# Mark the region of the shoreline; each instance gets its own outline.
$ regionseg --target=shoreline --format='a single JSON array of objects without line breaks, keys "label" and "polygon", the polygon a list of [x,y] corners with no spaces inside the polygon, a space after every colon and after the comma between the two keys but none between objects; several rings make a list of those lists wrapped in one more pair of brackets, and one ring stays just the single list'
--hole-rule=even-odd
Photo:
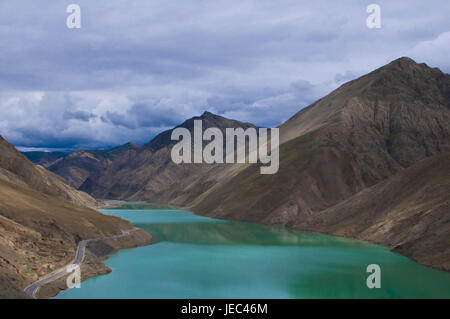
[{"label": "shoreline", "polygon": [[122,235],[115,235],[107,237],[94,238],[81,241],[78,243],[75,257],[71,263],[44,276],[44,277],[25,287],[24,291],[28,297],[36,299],[46,299],[54,297],[63,291],[67,290],[66,278],[71,274],[66,272],[66,269],[72,265],[76,265],[80,266],[81,272],[81,283],[92,277],[107,274],[112,271],[104,262],[106,255],[113,254],[120,250],[141,247],[152,243],[153,236],[142,229],[135,227],[124,231]]},{"label": "shoreline", "polygon": [[[385,248],[394,253],[401,255],[422,266],[435,270],[444,271],[442,272],[450,273],[450,267],[446,268],[427,264],[421,262],[412,256],[413,255],[403,253],[398,250],[398,245],[394,246],[381,242],[355,236],[347,236],[340,234],[335,234],[331,232],[324,232],[318,231],[311,229],[302,229],[294,227],[287,225],[264,223],[265,222],[252,221],[241,219],[227,219],[214,216],[215,217],[200,214],[195,211],[194,207],[190,206],[178,206],[172,209],[178,210],[182,210],[190,212],[198,216],[206,217],[219,220],[230,221],[235,221],[252,223],[261,225],[272,226],[279,226],[294,230],[308,232],[317,234],[333,236],[334,237],[350,239],[363,241],[367,243],[373,244],[385,247]],[[153,203],[143,202],[137,201],[139,202],[128,202],[129,206],[149,205],[160,206],[168,206],[175,207],[168,204]],[[124,205],[117,204],[115,209],[119,209]],[[133,209],[152,209],[152,208],[135,208]],[[120,202],[126,203],[126,201],[120,200],[116,200]],[[103,202],[108,201],[115,201],[113,200],[102,200]],[[109,208],[100,208],[103,209],[111,209]],[[153,208],[154,210],[159,208]],[[122,209],[127,209],[126,207]]]},{"label": "shoreline", "polygon": [[[422,267],[435,270],[441,270],[439,269],[433,269],[433,267],[427,267],[417,262],[411,258],[395,251],[390,247],[381,244],[355,238],[348,237],[342,236],[336,236],[328,234],[316,232],[309,231],[297,230],[291,227],[284,227],[281,225],[270,225],[252,222],[246,221],[238,221],[244,223],[260,225],[271,227],[281,227],[294,230],[294,231],[307,232],[313,234],[319,234],[337,238],[347,239],[351,240],[355,240],[372,245],[381,246],[379,247],[385,249],[388,251],[409,260],[409,261],[421,266]],[[98,276],[112,272],[104,263],[102,263],[106,271],[101,270],[100,272],[92,273],[87,276],[83,277],[83,281],[89,278]],[[56,294],[54,292],[50,295],[48,295],[48,291],[44,291],[42,295],[39,295],[39,298],[50,298],[56,296],[67,289],[59,289]],[[61,281],[53,283],[55,289],[64,285],[65,288],[65,279],[61,277]],[[185,208],[181,210],[198,216],[205,217]],[[231,221],[227,219],[219,219],[210,217],[206,217],[213,219],[227,221]],[[138,211],[141,209],[135,209]],[[95,295],[91,296],[95,298]],[[86,261],[89,263],[89,260]],[[47,293],[47,295],[43,294]]]},{"label": "shoreline", "polygon": [[206,217],[219,220],[231,221],[246,222],[251,223],[268,226],[279,226],[287,228],[296,231],[300,231],[312,233],[316,234],[327,235],[339,238],[350,239],[357,240],[372,244],[378,245],[384,247],[390,251],[390,252],[398,254],[409,259],[415,263],[422,266],[435,270],[442,271],[446,273],[450,273],[450,267],[448,268],[424,264],[413,257],[409,255],[404,254],[398,251],[398,245],[395,247],[379,242],[357,237],[333,234],[332,232],[324,232],[316,231],[309,229],[302,229],[279,224],[272,224],[254,221],[245,220],[241,219],[228,219],[203,215],[198,213],[191,207],[183,207],[179,209],[191,212],[198,216]]},{"label": "shoreline", "polygon": [[[279,226],[294,230],[308,232],[318,234],[327,235],[335,237],[342,238],[358,240],[377,245],[382,246],[394,253],[401,255],[422,266],[435,270],[444,271],[442,272],[450,273],[450,267],[441,267],[423,263],[418,260],[411,255],[399,251],[399,245],[394,246],[381,242],[355,236],[347,236],[340,234],[335,234],[332,232],[328,232],[318,231],[311,229],[304,229],[293,227],[288,225],[274,224],[267,223],[242,219],[227,219],[214,216],[215,217],[200,214],[195,211],[194,207],[190,206],[179,206],[171,209],[188,211],[198,216],[206,217],[219,220],[230,221],[235,221],[252,223],[261,225],[272,226]],[[162,206],[166,205],[167,206],[175,207],[168,204],[153,203],[145,202],[128,202],[129,206],[149,205]],[[103,204],[107,201],[116,201],[124,203],[128,203],[123,200],[102,200]],[[119,209],[124,205],[118,204],[114,209]],[[133,209],[152,209],[152,208],[135,208]],[[110,209],[112,208],[100,208],[98,209]],[[153,208],[154,210],[159,208]]]}]

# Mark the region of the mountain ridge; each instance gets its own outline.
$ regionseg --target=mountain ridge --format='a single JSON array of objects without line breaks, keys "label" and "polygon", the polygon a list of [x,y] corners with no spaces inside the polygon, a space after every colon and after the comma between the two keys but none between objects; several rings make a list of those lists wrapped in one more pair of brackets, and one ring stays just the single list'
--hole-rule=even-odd
[{"label": "mountain ridge", "polygon": [[[140,151],[132,156],[125,155],[115,161],[108,169],[90,177],[79,188],[99,198],[133,199],[161,202],[169,202],[174,205],[179,206],[189,202],[191,197],[195,197],[197,193],[201,193],[209,187],[217,182],[214,178],[208,180],[208,174],[211,170],[218,169],[218,171],[225,169],[216,165],[203,164],[197,165],[177,165],[171,161],[171,146],[178,142],[171,140],[171,132],[178,127],[187,128],[192,134],[195,120],[202,120],[203,128],[218,127],[223,133],[227,127],[241,127],[245,128],[256,127],[251,124],[228,119],[205,111],[201,116],[192,117],[173,129],[162,132],[140,149]],[[228,168],[232,165],[223,165]]]},{"label": "mountain ridge", "polygon": [[[298,113],[280,126],[280,171],[272,176],[259,176],[257,164],[247,167],[233,178],[210,190],[200,200],[192,202],[189,208],[201,215],[224,219],[233,219],[270,224],[279,224],[303,230],[301,220],[315,220],[320,212],[335,206],[362,191],[401,173],[419,161],[450,151],[450,76],[439,71],[416,63],[409,59],[402,58],[342,86]],[[413,249],[407,249],[403,252],[412,258],[416,257]],[[328,231],[308,225],[307,229],[311,231]],[[330,227],[329,233],[336,234]],[[450,235],[448,227],[446,232]]]},{"label": "mountain ridge", "polygon": [[[65,155],[59,157],[54,161],[45,165],[47,169],[63,178],[66,183],[77,189],[81,186],[90,175],[96,172],[104,170],[110,165],[113,160],[125,153],[130,152],[138,152],[141,147],[133,142],[128,142],[128,143],[106,150],[84,150],[78,149],[71,153],[62,153]],[[33,153],[25,153],[26,156],[31,158],[35,164],[38,164],[46,159],[46,153],[39,157],[39,154]]]},{"label": "mountain ridge", "polygon": [[[280,171],[271,176],[259,174],[260,164],[228,164],[224,165],[190,164],[175,165],[170,159],[170,130],[161,133],[137,152],[117,157],[107,169],[90,176],[79,188],[99,198],[148,201],[181,206],[200,214],[216,218],[248,221],[339,234],[339,230],[315,228],[314,219],[363,192],[404,174],[412,174],[410,169],[418,163],[450,151],[450,76],[439,70],[403,57],[358,78],[344,84],[329,94],[301,110],[280,126]],[[231,120],[206,112],[199,117],[194,117],[177,126],[192,129],[194,119],[203,119],[206,123],[205,128],[220,124],[220,128],[241,126],[245,128],[253,125]],[[401,252],[428,265],[446,269],[445,260],[438,263],[426,262],[411,246]],[[368,235],[367,240],[376,240]]]}]

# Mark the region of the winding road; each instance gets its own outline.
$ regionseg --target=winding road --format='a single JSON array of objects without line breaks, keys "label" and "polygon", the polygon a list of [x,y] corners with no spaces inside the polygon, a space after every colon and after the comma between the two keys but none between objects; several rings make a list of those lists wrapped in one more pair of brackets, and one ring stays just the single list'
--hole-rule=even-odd
[{"label": "winding road", "polygon": [[36,298],[36,294],[38,290],[42,286],[60,278],[68,274],[67,269],[72,266],[81,266],[82,262],[84,261],[86,248],[88,244],[93,241],[112,239],[128,236],[133,232],[140,228],[133,228],[133,229],[122,231],[122,235],[117,235],[106,237],[95,238],[91,239],[83,240],[78,244],[77,250],[74,261],[70,264],[60,269],[55,272],[50,274],[26,287],[24,291],[27,295],[33,298]]}]

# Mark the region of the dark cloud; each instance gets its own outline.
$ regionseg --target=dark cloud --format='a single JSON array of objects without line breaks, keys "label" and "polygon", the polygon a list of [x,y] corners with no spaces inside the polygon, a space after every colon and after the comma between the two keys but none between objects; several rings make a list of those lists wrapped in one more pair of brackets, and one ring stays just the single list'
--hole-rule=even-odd
[{"label": "dark cloud", "polygon": [[118,126],[121,126],[130,129],[153,128],[162,126],[175,126],[184,120],[175,110],[168,108],[161,108],[156,106],[139,103],[133,105],[123,114],[113,111],[107,111],[105,116],[101,117],[102,121]]},{"label": "dark cloud", "polygon": [[63,120],[70,120],[72,119],[87,122],[89,122],[89,120],[96,117],[96,116],[88,112],[84,111],[77,111],[65,110],[64,114],[63,115]]},{"label": "dark cloud", "polygon": [[378,0],[382,10],[382,29],[372,31],[365,26],[367,2],[357,0],[331,1],[265,0],[221,0],[203,1],[157,0],[97,1],[77,0],[82,12],[82,29],[70,31],[66,26],[66,7],[75,1],[26,0],[0,2],[0,133],[16,145],[47,147],[101,147],[133,141],[144,144],[158,132],[206,110],[264,126],[276,126],[299,110],[343,83],[401,56],[408,56],[450,72],[450,28],[446,12],[450,12],[450,3],[446,0],[429,2]]}]

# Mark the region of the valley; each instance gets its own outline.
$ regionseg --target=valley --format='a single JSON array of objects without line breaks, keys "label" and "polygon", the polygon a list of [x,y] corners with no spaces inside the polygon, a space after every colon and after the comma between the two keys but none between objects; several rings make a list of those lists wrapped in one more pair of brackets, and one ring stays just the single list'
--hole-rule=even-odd
[{"label": "valley", "polygon": [[[158,135],[145,145],[139,146],[131,142],[108,150],[78,150],[71,153],[24,153],[35,165],[1,138],[0,175],[0,226],[4,229],[0,237],[2,280],[4,297],[24,297],[23,288],[47,274],[69,263],[79,242],[86,239],[115,236],[135,226],[126,220],[131,215],[133,224],[146,229],[126,240],[111,240],[88,247],[87,263],[81,266],[86,278],[111,272],[100,257],[123,248],[147,245],[152,237],[169,239],[163,229],[174,228],[180,233],[171,233],[169,241],[198,241],[206,240],[209,234],[225,240],[231,231],[240,238],[249,231],[239,229],[248,222],[262,224],[248,227],[275,227],[288,237],[279,237],[282,247],[289,244],[291,231],[309,232],[313,242],[328,234],[331,241],[361,240],[390,248],[388,254],[399,253],[424,266],[450,271],[450,75],[407,58],[400,58],[366,75],[345,84],[311,105],[302,109],[279,127],[279,170],[273,175],[260,174],[262,163],[174,163],[170,154],[177,141],[170,138],[177,128],[194,135],[196,121],[202,120],[203,129],[215,128],[225,137],[226,130],[239,128],[257,130],[257,126],[206,112]],[[198,215],[193,220],[205,218],[212,228],[195,230],[204,234],[196,238],[189,227],[164,226],[167,221],[155,219],[150,224],[123,208],[134,206],[147,213],[156,212],[160,209],[185,209]],[[53,297],[66,288],[62,279],[42,288],[39,297]],[[97,211],[107,198],[119,204],[108,204],[107,216]],[[253,244],[260,245],[270,233],[264,232]],[[166,244],[159,243],[143,250],[161,250]],[[217,234],[209,231],[217,226],[222,227]],[[104,278],[117,278],[115,273]],[[250,232],[246,240],[253,241]],[[223,154],[227,151],[223,142]]]},{"label": "valley", "polygon": [[[450,263],[448,239],[450,234],[448,206],[449,198],[449,159],[446,153],[450,152],[450,76],[436,69],[404,57],[396,60],[366,75],[345,84],[328,95],[300,111],[280,126],[279,171],[271,176],[260,175],[260,164],[174,164],[169,153],[176,141],[169,140],[173,130],[164,131],[143,147],[122,146],[113,158],[99,168],[93,164],[103,162],[81,150],[59,160],[57,167],[63,166],[68,175],[62,174],[66,181],[75,180],[81,163],[87,173],[79,188],[97,198],[150,202],[183,207],[201,215],[222,219],[254,222],[362,239],[388,246],[425,265],[449,271]],[[204,129],[217,127],[224,132],[227,127],[256,127],[248,123],[243,123],[206,112],[201,116],[190,119],[178,126],[193,133],[195,120],[202,120]],[[399,185],[407,185],[393,197],[383,205],[377,205],[381,198],[388,198]]]}]

